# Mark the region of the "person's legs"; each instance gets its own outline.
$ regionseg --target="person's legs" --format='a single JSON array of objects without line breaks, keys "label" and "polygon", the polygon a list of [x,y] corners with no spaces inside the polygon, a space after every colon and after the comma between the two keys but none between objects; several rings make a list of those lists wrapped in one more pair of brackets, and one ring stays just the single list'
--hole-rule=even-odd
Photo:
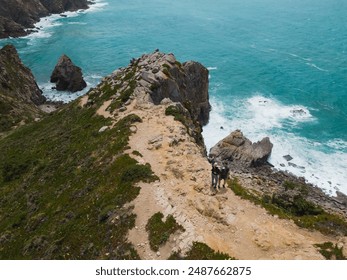
[{"label": "person's legs", "polygon": [[212,185],[215,189],[216,188],[218,181],[218,175],[214,174],[212,174]]}]

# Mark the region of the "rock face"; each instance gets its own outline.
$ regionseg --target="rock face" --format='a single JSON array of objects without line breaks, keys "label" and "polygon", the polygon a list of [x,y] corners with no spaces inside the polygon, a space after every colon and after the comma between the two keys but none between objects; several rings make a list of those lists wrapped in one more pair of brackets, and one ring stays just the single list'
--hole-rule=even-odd
[{"label": "rock face", "polygon": [[8,130],[22,121],[26,122],[39,116],[41,112],[37,106],[43,104],[46,100],[38,86],[33,75],[30,70],[22,63],[14,46],[10,45],[7,45],[0,50],[0,117],[0,132]]},{"label": "rock face", "polygon": [[216,144],[210,151],[210,155],[220,161],[233,161],[233,165],[238,165],[242,167],[256,167],[266,165],[269,157],[271,153],[273,145],[270,141],[268,137],[263,138],[260,142],[253,143],[248,139],[244,136],[240,130],[236,130],[228,136]]},{"label": "rock face", "polygon": [[33,28],[35,23],[39,21],[40,17],[47,16],[52,13],[60,13],[66,11],[70,11],[88,8],[88,0],[28,0],[24,1],[12,0],[0,0],[0,38],[14,37],[23,36],[28,34],[27,28]]},{"label": "rock face", "polygon": [[65,91],[65,90],[73,92],[79,91],[85,88],[87,85],[83,78],[81,68],[73,64],[73,63],[69,57],[63,54],[60,58],[52,73],[50,80],[52,83],[56,83],[56,89],[60,91]]},{"label": "rock face", "polygon": [[178,62],[173,54],[164,54],[157,51],[153,53],[144,55],[137,60],[133,60],[133,65],[136,65],[138,73],[138,80],[140,84],[139,91],[143,91],[147,94],[146,99],[157,105],[161,103],[165,99],[169,99],[174,102],[180,102],[189,112],[194,121],[198,121],[202,126],[208,123],[210,108],[208,90],[208,70],[198,62],[191,61],[183,63]]}]

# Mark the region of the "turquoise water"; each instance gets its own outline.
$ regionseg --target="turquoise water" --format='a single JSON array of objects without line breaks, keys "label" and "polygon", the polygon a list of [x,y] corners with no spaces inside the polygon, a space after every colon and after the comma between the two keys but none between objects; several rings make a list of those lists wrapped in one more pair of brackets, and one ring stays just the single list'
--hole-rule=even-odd
[{"label": "turquoise water", "polygon": [[[347,193],[347,12],[347,1],[337,0],[202,0],[196,1],[178,0],[174,1],[156,0],[114,0],[110,1],[100,1],[87,12],[69,13],[67,18],[56,16],[41,21],[38,25],[43,27],[40,31],[25,38],[0,41],[0,46],[9,42],[15,44],[25,64],[33,70],[39,84],[50,98],[67,100],[77,97],[67,93],[59,94],[50,89],[49,77],[59,56],[65,52],[75,63],[81,67],[90,86],[96,85],[101,77],[122,66],[126,66],[131,58],[156,49],[174,53],[179,61],[198,60],[210,69],[210,95],[213,108],[210,123],[204,129],[205,144],[209,147],[238,127],[253,141],[258,141],[264,136],[270,136],[274,146],[271,162],[278,168],[287,170],[305,178],[331,193],[338,189]],[[288,153],[294,158],[291,165],[282,157]]]}]

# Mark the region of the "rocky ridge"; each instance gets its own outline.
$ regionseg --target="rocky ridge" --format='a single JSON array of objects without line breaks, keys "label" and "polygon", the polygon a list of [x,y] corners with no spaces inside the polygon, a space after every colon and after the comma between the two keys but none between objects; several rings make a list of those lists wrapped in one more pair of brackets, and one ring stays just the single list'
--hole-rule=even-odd
[{"label": "rocky ridge", "polygon": [[15,48],[11,45],[8,45],[0,49],[0,112],[1,118],[0,129],[0,133],[20,124],[26,123],[38,118],[42,115],[39,105],[43,104],[46,100],[38,86],[32,73],[21,61]]},{"label": "rocky ridge", "polygon": [[39,21],[41,17],[47,16],[53,13],[61,13],[65,11],[74,11],[80,9],[87,9],[90,1],[86,0],[56,0],[52,1],[48,0],[28,0],[24,1],[12,0],[0,0],[0,38],[15,37],[24,36],[32,32],[27,28],[33,28],[35,23]]},{"label": "rocky ridge", "polygon": [[183,63],[178,62],[173,54],[164,54],[157,51],[153,53],[144,55],[138,59],[132,59],[129,66],[115,71],[109,76],[105,77],[100,85],[89,92],[88,106],[96,106],[95,101],[100,95],[106,100],[102,107],[106,112],[107,115],[116,115],[127,110],[127,106],[133,99],[137,99],[137,104],[155,104],[153,105],[165,104],[170,107],[166,114],[176,115],[186,127],[189,133],[200,146],[202,153],[206,153],[204,144],[201,133],[202,129],[202,125],[208,122],[210,108],[208,92],[208,70],[198,62],[191,61]]},{"label": "rocky ridge", "polygon": [[[131,114],[137,114],[143,121],[131,127],[132,133],[128,145],[128,154],[142,164],[149,163],[159,180],[155,183],[139,183],[141,190],[139,196],[129,205],[137,216],[134,227],[129,233],[128,240],[134,244],[141,258],[146,259],[165,259],[174,251],[187,252],[194,241],[204,242],[212,248],[226,253],[240,259],[323,259],[314,244],[326,242],[338,243],[346,248],[347,240],[336,236],[326,236],[320,233],[300,228],[289,220],[283,220],[269,214],[263,209],[238,197],[228,188],[215,192],[210,185],[210,165],[197,140],[192,136],[190,128],[175,114],[167,114],[169,108],[180,106],[194,119],[199,120],[199,112],[190,110],[194,103],[184,107],[184,93],[180,98],[175,94],[171,95],[162,89],[169,84],[179,84],[183,81],[173,79],[178,75],[171,75],[171,68],[183,69],[173,56],[156,52],[132,60],[129,66],[118,70],[104,79],[102,83],[79,100],[82,107],[96,107],[98,114],[114,122]],[[179,224],[185,228],[185,232],[179,232],[172,236],[167,243],[156,252],[151,251],[148,242],[148,236],[145,229],[148,219],[158,211],[166,216],[173,215]],[[255,173],[248,173],[241,169],[231,171],[231,176],[240,180],[244,186],[251,189],[256,186],[265,189],[271,189],[272,184],[280,186],[282,183],[268,177],[260,182],[256,169],[252,167]],[[248,153],[239,157],[250,169],[253,165]],[[265,150],[271,151],[272,144],[265,138]],[[113,126],[100,127],[99,133],[103,133]],[[265,162],[266,153],[255,153]],[[191,100],[199,100],[196,104],[204,104],[199,96]],[[200,79],[194,79],[197,84],[205,82]],[[209,112],[209,104],[205,104],[204,109]],[[177,102],[183,95],[183,102]],[[190,75],[182,74],[183,79]],[[204,119],[209,119],[206,114]],[[207,96],[203,92],[202,97]]]}]

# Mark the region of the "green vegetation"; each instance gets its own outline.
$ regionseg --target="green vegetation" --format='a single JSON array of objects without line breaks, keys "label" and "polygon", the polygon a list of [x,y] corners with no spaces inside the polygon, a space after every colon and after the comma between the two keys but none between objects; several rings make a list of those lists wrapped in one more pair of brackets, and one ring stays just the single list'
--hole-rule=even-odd
[{"label": "green vegetation", "polygon": [[315,244],[316,247],[320,248],[319,251],[327,260],[347,260],[347,257],[343,255],[343,248],[338,248],[338,247],[335,243],[335,245],[331,242],[326,242],[322,244]]},{"label": "green vegetation", "polygon": [[231,257],[227,254],[219,252],[220,251],[217,252],[212,249],[207,245],[203,243],[198,242],[194,242],[191,248],[186,254],[185,256],[181,256],[179,252],[175,252],[168,258],[171,260],[235,260],[235,258]]},{"label": "green vegetation", "polygon": [[184,105],[185,107],[180,108],[180,107],[173,105],[167,107],[164,114],[174,116],[174,120],[181,122],[186,128],[189,135],[193,137],[198,145],[204,147],[204,142],[201,132],[202,134],[202,129],[199,123],[195,121],[193,121],[191,117],[189,111],[190,113],[191,106],[189,102],[185,102]]},{"label": "green vegetation", "polygon": [[[123,78],[121,75],[114,79],[119,81],[116,85],[111,85],[108,81],[104,82],[100,89],[97,88],[90,91],[89,94],[89,99],[91,104],[95,104],[99,107],[106,101],[111,99],[112,97],[116,97],[112,102],[107,109],[111,112],[122,107],[130,98],[134,92],[136,85],[136,80],[135,75],[138,67],[138,63],[134,63],[131,68],[127,69],[126,73]],[[122,86],[127,82],[127,87],[121,90]]]},{"label": "green vegetation", "polygon": [[139,151],[135,150],[131,153],[136,156],[143,157],[143,156]]},{"label": "green vegetation", "polygon": [[95,114],[95,108],[80,108],[78,99],[65,108],[48,116],[39,122],[30,124],[17,129],[0,141],[0,259],[139,259],[136,251],[126,239],[127,232],[134,226],[135,216],[126,204],[136,198],[140,189],[134,185],[140,180],[149,182],[158,179],[153,175],[149,165],[141,165],[124,152],[127,146],[132,123],[142,121],[137,115],[130,115],[120,120],[112,129],[99,133],[101,127],[112,124],[109,120]]},{"label": "green vegetation", "polygon": [[276,215],[280,218],[292,219],[298,226],[319,231],[325,234],[347,235],[347,224],[344,219],[337,215],[328,213],[320,207],[305,199],[303,193],[306,192],[305,188],[300,185],[290,182],[285,182],[285,188],[293,190],[294,188],[301,191],[291,199],[290,199],[285,196],[281,196],[275,195],[271,196],[267,195],[261,195],[253,191],[248,190],[240,185],[236,179],[229,181],[229,187],[233,190],[235,194],[254,203],[254,204],[259,205],[266,209],[271,215]]},{"label": "green vegetation", "polygon": [[179,108],[173,105],[170,106],[165,109],[165,114],[168,115],[174,116],[174,120],[181,122],[186,128],[187,126],[188,128],[189,118],[184,115]]},{"label": "green vegetation", "polygon": [[182,226],[178,224],[172,215],[168,216],[165,222],[162,220],[164,216],[161,212],[158,212],[152,216],[148,221],[146,228],[149,234],[149,242],[150,246],[153,251],[158,251],[159,247],[165,244],[169,238],[171,234],[178,230],[185,230]]}]

